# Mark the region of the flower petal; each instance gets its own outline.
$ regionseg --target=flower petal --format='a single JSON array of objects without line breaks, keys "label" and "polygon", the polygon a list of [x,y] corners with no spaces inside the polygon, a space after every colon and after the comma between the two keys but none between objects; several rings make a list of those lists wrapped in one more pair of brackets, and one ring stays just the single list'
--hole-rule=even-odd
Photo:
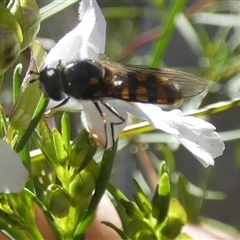
[{"label": "flower petal", "polygon": [[[177,137],[188,150],[192,152],[195,157],[205,166],[214,165],[214,158],[221,155],[224,149],[224,144],[219,135],[214,131],[215,127],[211,124],[199,119],[192,117],[185,117],[180,110],[173,110],[169,112],[165,112],[159,107],[150,104],[132,103],[117,100],[101,101],[96,102],[77,100],[74,103],[70,98],[69,103],[57,109],[62,110],[77,110],[83,108],[83,122],[84,126],[93,136],[100,146],[110,148],[116,140],[120,133],[126,125],[127,112],[138,117],[147,119],[151,125]],[[103,15],[96,1],[90,0],[81,2],[79,12],[82,19],[79,25],[58,42],[54,48],[50,52],[46,59],[46,64],[50,66],[57,66],[59,59],[67,62],[71,62],[83,59],[98,59],[100,53],[104,53],[105,45],[105,39],[106,23]],[[49,106],[58,104],[57,102],[51,101]]]},{"label": "flower petal", "polygon": [[24,187],[28,179],[28,172],[26,168],[24,166],[20,158],[11,148],[9,144],[4,141],[0,139],[0,150],[1,154],[0,161],[0,193],[16,193],[21,191]]},{"label": "flower petal", "polygon": [[160,107],[151,104],[131,103],[126,102],[122,102],[121,104],[124,109],[132,115],[133,115],[140,118],[147,119],[150,124],[154,127],[158,129],[160,129],[170,134],[178,135],[179,133],[177,129],[173,126],[170,124],[169,119],[168,112],[163,111]]},{"label": "flower petal", "polygon": [[104,17],[96,1],[92,0],[87,1],[81,1],[79,10],[81,21],[77,27],[63,37],[51,50],[47,56],[45,61],[46,65],[54,67],[57,65],[59,60],[62,60],[68,63],[76,61],[83,59],[99,59],[99,54],[104,53],[105,47],[106,22]]},{"label": "flower petal", "polygon": [[[121,107],[114,107],[114,100],[110,101],[101,101],[96,102],[90,101],[81,101],[83,107],[82,120],[85,129],[90,132],[92,136],[99,145],[99,146],[107,148],[111,148],[118,137],[118,135],[122,132],[126,125],[128,116],[126,111],[123,111]],[[111,107],[107,103],[110,102]]]},{"label": "flower petal", "polygon": [[[59,61],[62,60],[69,63],[83,59],[99,59],[99,54],[103,54],[105,50],[106,34],[106,22],[104,17],[96,1],[94,0],[90,0],[88,1],[81,1],[79,11],[80,16],[81,20],[77,27],[63,37],[51,50],[47,56],[45,60],[45,65],[52,67],[56,67]],[[68,103],[58,108],[58,110],[63,111],[80,111],[82,107],[79,101],[70,98]],[[58,105],[60,103],[51,99],[47,108],[50,109]]]},{"label": "flower petal", "polygon": [[221,138],[218,133],[214,131],[215,127],[214,126],[210,127],[204,127],[210,124],[201,119],[193,117],[191,117],[185,116],[187,117],[181,116],[178,123],[175,118],[175,125],[178,129],[180,135],[197,144],[207,151],[211,154],[213,158],[215,158],[223,154],[223,151],[225,147],[223,142]]},{"label": "flower petal", "polygon": [[183,145],[186,148],[193,154],[204,167],[209,167],[207,166],[212,165],[213,166],[215,162],[211,154],[203,148],[197,144],[185,138],[178,138],[179,140]]},{"label": "flower petal", "polygon": [[205,166],[213,165],[214,163],[213,159],[221,155],[225,147],[223,142],[218,133],[214,131],[215,127],[211,124],[201,119],[190,116],[184,116],[180,110],[174,110],[167,112],[163,111],[160,107],[149,104],[145,104],[137,103],[131,105],[124,102],[124,107],[129,113],[139,117],[147,119],[151,125],[168,133],[172,134],[179,139],[184,146]]}]

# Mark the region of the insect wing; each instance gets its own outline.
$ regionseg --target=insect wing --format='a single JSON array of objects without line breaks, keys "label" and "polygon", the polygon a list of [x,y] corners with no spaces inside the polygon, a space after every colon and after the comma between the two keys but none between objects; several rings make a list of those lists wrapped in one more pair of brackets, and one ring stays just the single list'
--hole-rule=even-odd
[{"label": "insect wing", "polygon": [[111,93],[109,97],[118,98],[127,101],[164,104],[173,104],[179,101],[183,98],[190,97],[198,94],[202,92],[207,86],[204,80],[191,74],[175,70],[164,68],[163,69],[157,68],[149,68],[140,66],[122,65],[108,61],[107,65],[105,61],[104,66],[112,71],[115,75],[115,91]]}]

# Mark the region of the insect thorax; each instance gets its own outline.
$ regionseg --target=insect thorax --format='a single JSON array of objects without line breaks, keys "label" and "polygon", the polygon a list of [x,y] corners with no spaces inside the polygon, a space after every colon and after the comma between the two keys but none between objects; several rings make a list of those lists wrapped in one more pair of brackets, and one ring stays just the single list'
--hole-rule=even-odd
[{"label": "insect thorax", "polygon": [[95,95],[95,94],[101,87],[104,83],[104,69],[101,64],[93,60],[86,60],[78,62],[69,64],[64,68],[61,75],[63,88],[63,89],[66,94],[73,97],[77,99],[93,99]]}]

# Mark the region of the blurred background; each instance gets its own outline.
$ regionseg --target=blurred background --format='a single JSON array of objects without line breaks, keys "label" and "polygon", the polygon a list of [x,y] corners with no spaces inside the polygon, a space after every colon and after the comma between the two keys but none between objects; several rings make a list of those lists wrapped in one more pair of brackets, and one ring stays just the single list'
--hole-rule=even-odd
[{"label": "blurred background", "polygon": [[[187,150],[164,134],[159,131],[143,134],[120,141],[124,147],[120,149],[116,161],[111,181],[131,199],[134,190],[131,178],[137,178],[150,194],[156,183],[157,172],[160,160],[167,160],[175,171],[172,176],[173,188],[177,191],[174,186],[174,176],[179,172],[185,176],[188,181],[200,188],[216,191],[216,196],[212,199],[206,199],[203,203],[196,197],[195,205],[196,209],[201,208],[200,215],[220,221],[240,229],[240,171],[239,167],[240,159],[239,131],[240,119],[239,109],[240,65],[240,1],[198,1],[187,1],[183,13],[175,21],[176,29],[169,38],[157,66],[178,69],[192,73],[201,77],[209,83],[209,89],[201,95],[185,101],[180,107],[184,112],[195,111],[211,104],[219,103],[212,110],[204,113],[202,117],[213,124],[224,139],[226,146],[224,155],[216,159],[215,166],[206,170]],[[166,22],[171,10],[172,1],[136,0],[97,0],[107,21],[107,32],[106,55],[113,61],[138,65],[149,66],[153,61],[156,47],[161,38]],[[45,19],[42,23],[38,37],[47,51],[63,36],[78,24],[78,2],[73,4],[57,14]],[[4,81],[5,92],[2,96],[5,107],[11,106],[11,86],[8,85],[10,81]],[[73,113],[72,120],[73,138],[79,130],[80,126],[80,116]],[[28,64],[29,51],[25,51],[18,61]],[[39,1],[40,8],[47,5],[50,1]]]}]

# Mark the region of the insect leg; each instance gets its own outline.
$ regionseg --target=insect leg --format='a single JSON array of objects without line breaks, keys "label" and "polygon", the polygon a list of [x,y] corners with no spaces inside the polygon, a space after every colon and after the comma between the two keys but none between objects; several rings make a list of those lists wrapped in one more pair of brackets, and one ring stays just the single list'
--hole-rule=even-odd
[{"label": "insect leg", "polygon": [[113,144],[115,142],[114,135],[114,126],[119,125],[125,122],[126,120],[126,119],[122,117],[116,112],[114,108],[113,108],[107,103],[102,100],[99,101],[113,114],[121,120],[120,122],[114,123],[116,122],[112,122],[110,123],[111,129],[112,140]]},{"label": "insect leg", "polygon": [[108,144],[107,128],[107,127],[105,114],[102,112],[102,111],[100,107],[98,102],[93,102],[99,113],[103,121],[104,125],[104,129],[106,142],[104,148],[106,148]]},{"label": "insect leg", "polygon": [[68,97],[66,98],[60,103],[53,108],[55,109],[64,105],[68,102],[70,98]]}]

